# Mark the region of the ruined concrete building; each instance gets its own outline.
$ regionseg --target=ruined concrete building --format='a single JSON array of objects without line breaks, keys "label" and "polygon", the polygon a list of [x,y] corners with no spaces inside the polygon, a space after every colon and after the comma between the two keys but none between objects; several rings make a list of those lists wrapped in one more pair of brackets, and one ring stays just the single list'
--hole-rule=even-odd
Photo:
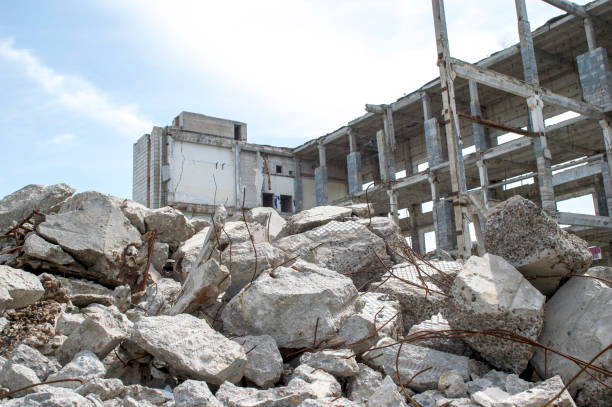
[{"label": "ruined concrete building", "polygon": [[[282,212],[293,212],[319,205],[371,201],[378,215],[394,216],[416,251],[425,252],[425,234],[435,232],[436,247],[466,256],[474,239],[482,249],[482,229],[489,207],[517,193],[538,203],[570,231],[601,248],[609,259],[612,236],[612,185],[610,174],[612,167],[612,79],[606,49],[612,49],[612,0],[596,0],[582,7],[566,0],[544,0],[568,13],[531,32],[524,0],[516,0],[520,42],[473,64],[450,57],[443,0],[433,0],[440,77],[386,105],[366,105],[366,113],[337,130],[292,149],[246,143],[246,124],[183,112],[167,128],[156,127],[134,145],[134,199],[150,207],[173,206],[191,215],[210,214],[214,203],[225,203],[232,210],[241,207],[271,206]],[[586,195],[593,196],[595,215],[559,212],[556,205],[559,201]]]}]

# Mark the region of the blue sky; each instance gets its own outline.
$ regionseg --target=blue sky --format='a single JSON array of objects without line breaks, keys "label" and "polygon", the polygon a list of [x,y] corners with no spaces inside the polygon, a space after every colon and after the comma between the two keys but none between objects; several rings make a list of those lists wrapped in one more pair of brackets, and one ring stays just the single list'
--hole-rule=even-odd
[{"label": "blue sky", "polygon": [[[363,113],[365,103],[389,103],[437,76],[430,0],[250,1],[53,1],[4,2],[0,20],[0,113],[2,164],[0,175],[0,198],[30,183],[47,184],[66,182],[80,191],[93,190],[131,198],[133,142],[155,124],[165,126],[182,110],[192,111],[247,122],[250,142],[291,147],[334,130]],[[452,55],[473,62],[517,41],[514,1],[446,0]],[[561,12],[539,0],[526,1],[533,29]]]}]

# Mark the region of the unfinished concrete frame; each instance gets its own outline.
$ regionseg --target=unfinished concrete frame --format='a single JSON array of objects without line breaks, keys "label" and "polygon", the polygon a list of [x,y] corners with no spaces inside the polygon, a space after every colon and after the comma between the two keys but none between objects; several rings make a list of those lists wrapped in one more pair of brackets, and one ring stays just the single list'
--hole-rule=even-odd
[{"label": "unfinished concrete frame", "polygon": [[[364,182],[375,184],[367,189],[368,200],[375,203],[379,214],[399,218],[398,210],[406,208],[410,218],[399,219],[400,226],[411,236],[413,248],[425,251],[423,232],[435,228],[438,249],[455,250],[464,258],[470,255],[472,243],[469,224],[473,223],[480,249],[487,209],[494,203],[518,193],[540,203],[542,208],[589,242],[608,248],[612,239],[612,186],[609,179],[612,168],[612,130],[609,112],[612,108],[612,82],[606,49],[612,47],[612,1],[598,0],[582,7],[565,0],[543,0],[569,13],[549,22],[532,33],[524,0],[515,0],[520,42],[473,65],[455,58],[450,54],[443,0],[432,0],[440,77],[391,104],[366,106],[367,113],[332,133],[306,143],[292,151],[301,160],[314,161],[318,152],[317,204],[365,201]],[[327,169],[325,158],[330,163],[346,162],[347,196],[334,199],[327,196]],[[585,194],[592,193],[596,201],[596,216],[559,212],[556,207],[557,201]],[[580,115],[546,127],[546,120],[570,111]],[[513,133],[523,137],[498,145],[497,136]],[[432,212],[422,213],[421,205],[432,200]],[[511,189],[515,183],[530,180],[534,182]],[[465,146],[474,149],[473,153],[465,154]],[[403,169],[405,176],[395,177]]]}]

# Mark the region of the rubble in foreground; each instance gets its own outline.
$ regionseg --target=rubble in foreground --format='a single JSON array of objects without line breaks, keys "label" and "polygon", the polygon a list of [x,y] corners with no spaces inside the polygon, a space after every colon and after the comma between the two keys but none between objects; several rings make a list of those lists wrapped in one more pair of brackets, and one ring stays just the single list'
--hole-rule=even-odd
[{"label": "rubble in foreground", "polygon": [[583,241],[567,233],[530,201],[514,197],[496,207],[487,223],[486,240],[489,253],[463,261],[424,259],[406,245],[396,224],[388,218],[371,217],[372,204],[344,207],[321,206],[284,218],[269,208],[255,208],[231,219],[220,206],[211,220],[189,219],[173,208],[149,209],[137,203],[90,191],[76,194],[68,185],[43,186],[30,185],[0,200],[0,405],[5,406],[284,406],[463,406],[528,407],[551,403],[558,406],[612,406],[612,354],[608,350],[612,341],[612,268],[598,267],[588,270],[591,261]]}]

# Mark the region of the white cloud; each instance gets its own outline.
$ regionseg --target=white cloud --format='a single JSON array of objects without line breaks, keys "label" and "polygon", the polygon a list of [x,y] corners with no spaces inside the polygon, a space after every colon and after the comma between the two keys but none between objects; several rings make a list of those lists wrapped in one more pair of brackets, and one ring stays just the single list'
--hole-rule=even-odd
[{"label": "white cloud", "polygon": [[60,145],[64,144],[68,144],[75,140],[77,138],[73,135],[75,134],[67,133],[63,133],[65,134],[60,134],[55,136],[48,140],[49,143],[52,144]]},{"label": "white cloud", "polygon": [[[113,103],[108,94],[86,80],[72,75],[63,75],[56,72],[50,67],[46,66],[34,55],[29,50],[16,48],[13,39],[8,39],[0,39],[0,58],[13,63],[23,68],[24,75],[35,83],[49,95],[53,101],[69,109],[115,129],[123,135],[133,138],[150,130],[152,126],[151,122],[139,114],[137,105]],[[63,140],[58,139],[57,143],[69,141],[65,136]]]},{"label": "white cloud", "polygon": [[[195,81],[213,78],[237,98],[253,100],[251,109],[274,111],[277,119],[263,130],[270,135],[289,137],[319,136],[364,113],[364,103],[388,103],[407,93],[415,90],[438,75],[431,3],[427,1],[383,0],[372,1],[362,0],[329,1],[283,0],[253,1],[149,0],[130,1],[110,0],[103,3],[137,31],[164,60],[175,63]],[[487,0],[447,0],[446,7],[452,56],[474,62],[518,40],[514,4]],[[529,0],[530,17],[534,28],[560,11]]]}]

